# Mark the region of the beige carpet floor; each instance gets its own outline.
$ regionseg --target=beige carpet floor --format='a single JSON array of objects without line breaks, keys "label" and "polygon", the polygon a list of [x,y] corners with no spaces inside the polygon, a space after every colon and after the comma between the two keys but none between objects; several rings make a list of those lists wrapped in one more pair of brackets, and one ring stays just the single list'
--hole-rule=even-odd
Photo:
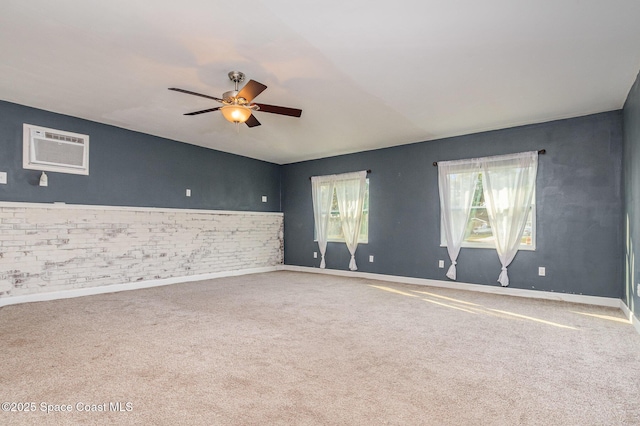
[{"label": "beige carpet floor", "polygon": [[[0,400],[15,409],[36,408],[30,412],[0,411],[0,424],[317,425],[640,425],[640,336],[616,309],[294,272],[274,272],[72,299],[8,306],[0,309]],[[68,407],[72,412],[46,412]]]}]

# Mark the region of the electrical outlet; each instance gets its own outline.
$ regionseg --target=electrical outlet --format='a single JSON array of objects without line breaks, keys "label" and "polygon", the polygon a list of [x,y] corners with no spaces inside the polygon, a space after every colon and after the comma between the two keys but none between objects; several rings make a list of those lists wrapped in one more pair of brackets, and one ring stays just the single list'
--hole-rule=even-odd
[{"label": "electrical outlet", "polygon": [[541,276],[546,276],[546,268],[544,267],[539,267],[538,270],[538,275]]},{"label": "electrical outlet", "polygon": [[372,263],[374,262],[374,255],[369,255],[369,262]]},{"label": "electrical outlet", "polygon": [[0,172],[0,184],[7,184],[7,172]]},{"label": "electrical outlet", "polygon": [[439,260],[438,265],[439,268],[444,268],[445,265],[444,260]]},{"label": "electrical outlet", "polygon": [[190,189],[186,189],[186,195],[187,197],[191,197],[191,191]]},{"label": "electrical outlet", "polygon": [[640,295],[640,283],[638,283],[637,286],[637,290],[636,295]]},{"label": "electrical outlet", "polygon": [[268,196],[264,195],[262,197],[262,202],[265,203],[267,202],[267,197]]},{"label": "electrical outlet", "polygon": [[317,258],[318,257],[318,253],[316,252],[314,252],[313,255],[314,258]]}]

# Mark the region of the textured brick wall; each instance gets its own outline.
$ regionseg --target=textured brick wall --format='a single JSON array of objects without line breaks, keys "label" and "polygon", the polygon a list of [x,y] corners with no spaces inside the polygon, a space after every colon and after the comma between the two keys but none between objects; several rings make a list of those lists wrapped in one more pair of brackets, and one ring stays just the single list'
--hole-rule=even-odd
[{"label": "textured brick wall", "polygon": [[4,297],[134,282],[274,266],[283,262],[283,215],[278,213],[226,212],[182,210],[52,205],[20,203],[0,203],[0,297]]}]

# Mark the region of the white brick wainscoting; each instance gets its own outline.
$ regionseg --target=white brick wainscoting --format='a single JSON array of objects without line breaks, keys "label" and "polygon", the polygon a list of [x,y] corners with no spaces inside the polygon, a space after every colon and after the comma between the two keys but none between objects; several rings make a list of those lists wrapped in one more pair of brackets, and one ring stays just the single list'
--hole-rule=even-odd
[{"label": "white brick wainscoting", "polygon": [[0,306],[12,303],[6,299],[47,300],[41,297],[28,297],[44,293],[59,293],[59,297],[114,291],[103,287],[116,285],[118,289],[139,288],[176,282],[255,271],[273,270],[283,262],[283,213],[271,213],[74,205],[0,202]]}]

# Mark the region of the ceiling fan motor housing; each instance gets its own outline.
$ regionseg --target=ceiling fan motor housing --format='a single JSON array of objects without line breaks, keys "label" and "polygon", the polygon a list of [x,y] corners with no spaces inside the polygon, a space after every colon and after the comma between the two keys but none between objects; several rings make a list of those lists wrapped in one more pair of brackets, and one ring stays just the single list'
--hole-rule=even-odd
[{"label": "ceiling fan motor housing", "polygon": [[[233,104],[236,99],[236,97],[239,92],[236,90],[231,90],[233,91],[228,91],[224,93],[223,92],[222,98],[225,103]],[[244,98],[239,98],[242,99]]]}]

